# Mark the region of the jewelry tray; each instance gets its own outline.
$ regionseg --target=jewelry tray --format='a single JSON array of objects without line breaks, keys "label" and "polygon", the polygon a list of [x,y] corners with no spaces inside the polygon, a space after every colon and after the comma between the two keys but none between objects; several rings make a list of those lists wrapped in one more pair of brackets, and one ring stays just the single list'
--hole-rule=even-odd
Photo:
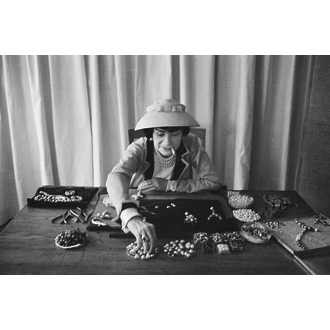
[{"label": "jewelry tray", "polygon": [[[301,218],[288,219],[284,220],[280,219],[277,220],[284,224],[278,228],[270,229],[274,238],[285,248],[292,254],[298,257],[307,257],[309,256],[330,254],[330,226],[325,226],[320,223],[315,224],[315,218],[311,217],[299,217]],[[300,249],[296,242],[296,238],[299,233],[301,233],[302,229],[296,222],[296,220],[308,226],[315,228],[319,230],[318,232],[312,231],[306,231],[301,238],[301,242],[305,248],[304,250]],[[329,224],[330,224],[330,218],[324,217]]]},{"label": "jewelry tray", "polygon": [[[46,208],[66,208],[79,207],[83,209],[87,207],[87,206],[99,190],[99,188],[91,187],[66,186],[53,186],[47,185],[38,188],[35,194],[32,198],[27,198],[27,206]],[[39,195],[41,191],[51,195],[58,195],[65,196],[66,191],[74,191],[74,195],[82,197],[80,201],[64,202],[60,201],[56,202],[47,201],[43,200],[35,200],[35,197]]]},{"label": "jewelry tray", "polygon": [[[218,232],[235,231],[239,229],[233,218],[226,218],[224,210],[219,200],[185,199],[179,198],[177,199],[141,199],[139,205],[139,210],[142,216],[144,216],[148,222],[153,223],[156,229],[157,237],[168,238],[179,238],[192,237],[193,234],[197,232],[206,232],[210,234]],[[187,213],[190,214],[197,218],[197,222],[193,224],[183,222]],[[212,213],[211,208],[213,208],[216,213],[221,216],[222,220],[216,217],[208,218]]]}]

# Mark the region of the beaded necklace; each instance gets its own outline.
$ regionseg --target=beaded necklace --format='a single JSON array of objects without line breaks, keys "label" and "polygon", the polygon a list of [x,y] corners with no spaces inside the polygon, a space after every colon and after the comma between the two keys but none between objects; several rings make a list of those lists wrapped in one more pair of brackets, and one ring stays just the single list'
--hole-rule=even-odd
[{"label": "beaded necklace", "polygon": [[154,158],[158,160],[157,161],[160,166],[160,167],[167,168],[174,166],[174,165],[176,161],[176,154],[174,153],[169,157],[165,158],[159,151],[158,149],[154,148]]}]

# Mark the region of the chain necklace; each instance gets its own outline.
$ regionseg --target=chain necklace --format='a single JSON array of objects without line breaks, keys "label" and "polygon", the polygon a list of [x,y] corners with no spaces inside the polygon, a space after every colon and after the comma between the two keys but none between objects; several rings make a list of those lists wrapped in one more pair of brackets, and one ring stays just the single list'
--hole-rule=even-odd
[{"label": "chain necklace", "polygon": [[166,158],[161,154],[157,148],[154,148],[154,158],[158,160],[157,161],[160,166],[160,167],[167,168],[174,166],[174,165],[176,161],[176,155],[174,151],[171,156]]},{"label": "chain necklace", "polygon": [[289,207],[293,206],[298,207],[298,205],[290,201],[289,198],[277,195],[273,195],[271,194],[269,195],[264,195],[263,198],[265,202],[266,203],[277,208],[286,209]]}]

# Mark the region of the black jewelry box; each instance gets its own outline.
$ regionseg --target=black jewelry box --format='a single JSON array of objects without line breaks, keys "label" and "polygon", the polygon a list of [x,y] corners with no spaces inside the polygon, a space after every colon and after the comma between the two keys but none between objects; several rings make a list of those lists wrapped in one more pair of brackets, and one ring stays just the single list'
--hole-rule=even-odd
[{"label": "black jewelry box", "polygon": [[27,198],[27,204],[28,206],[44,208],[66,208],[79,207],[82,209],[86,208],[93,198],[97,192],[98,192],[99,188],[89,187],[67,186],[51,186],[47,185],[38,188],[35,194],[32,198]]},{"label": "black jewelry box", "polygon": [[[218,232],[219,233],[237,231],[238,227],[235,220],[232,218],[226,218],[225,213],[222,208],[221,202],[216,200],[180,199],[169,199],[165,200],[155,199],[140,199],[139,211],[142,216],[146,218],[146,221],[154,224],[157,233],[157,237],[192,237],[193,234],[199,232],[206,232],[210,234]],[[185,222],[186,215],[187,213],[195,217],[198,220],[195,222]],[[215,217],[211,216],[214,212],[221,217]]]}]

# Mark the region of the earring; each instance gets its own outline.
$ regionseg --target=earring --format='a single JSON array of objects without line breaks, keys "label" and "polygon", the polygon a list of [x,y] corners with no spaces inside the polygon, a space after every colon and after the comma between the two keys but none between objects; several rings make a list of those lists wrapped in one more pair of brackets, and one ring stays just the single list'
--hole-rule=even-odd
[{"label": "earring", "polygon": [[153,141],[153,138],[152,137],[148,140]]}]

